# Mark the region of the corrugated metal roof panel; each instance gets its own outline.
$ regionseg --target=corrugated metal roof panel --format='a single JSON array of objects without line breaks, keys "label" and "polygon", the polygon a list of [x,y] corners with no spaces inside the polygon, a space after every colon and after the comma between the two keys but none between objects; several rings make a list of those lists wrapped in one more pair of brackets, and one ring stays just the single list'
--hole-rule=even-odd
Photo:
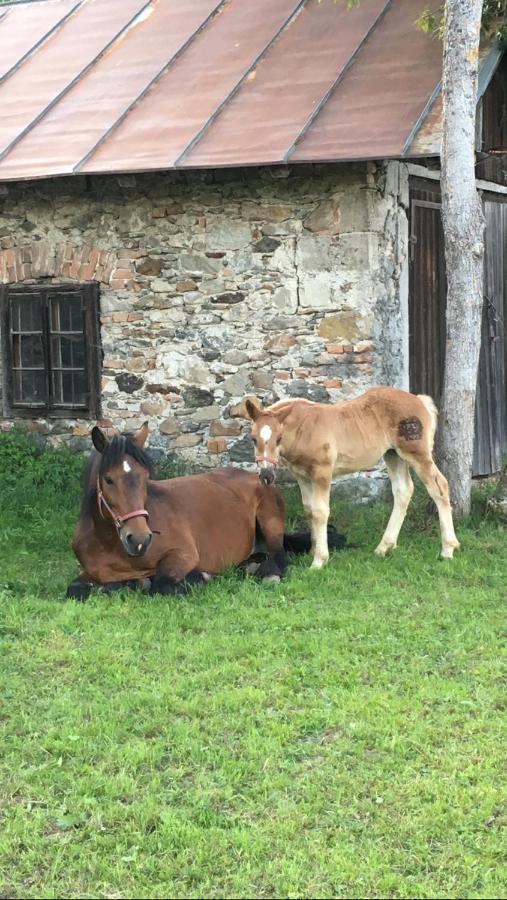
[{"label": "corrugated metal roof panel", "polygon": [[[37,127],[27,134],[0,165],[0,177],[10,177],[17,171],[23,170],[26,176],[34,177],[55,174],[70,173],[107,134],[109,130],[139,97],[148,84],[159,75],[217,6],[219,0],[174,0],[170,3],[157,1],[151,3],[122,37],[117,40],[110,49],[43,118]],[[67,136],[62,142],[62,133]]]},{"label": "corrugated metal roof panel", "polygon": [[0,180],[30,178],[74,172],[120,172],[171,168],[374,158],[414,154],[422,117],[441,75],[441,44],[415,27],[421,0],[362,0],[358,8],[347,10],[345,0],[180,0],[47,0],[2,8],[0,15]]},{"label": "corrugated metal roof panel", "polygon": [[[345,2],[337,4],[309,0],[267,55],[257,66],[194,149],[187,154],[183,162],[185,166],[267,163],[276,162],[286,157],[299,133],[333,84],[385,7],[387,0],[363,0],[352,17]],[[272,120],[276,113],[276,127]]]},{"label": "corrugated metal roof panel", "polygon": [[160,80],[130,115],[83,167],[85,172],[101,172],[114,170],[118,163],[123,167],[130,166],[134,169],[157,168],[171,168],[187,145],[235,88],[261,53],[300,5],[302,0],[256,0],[254,14],[245,15],[245,0],[228,0],[210,22],[206,29],[198,35],[186,51]]},{"label": "corrugated metal roof panel", "polygon": [[123,29],[145,4],[145,0],[123,0],[119,3],[108,0],[90,0],[77,9],[46,42],[6,79],[0,88],[0,105],[2,112],[0,120],[0,157],[8,151],[45,111],[62,97],[76,79],[81,78],[87,69],[105,49],[110,41]]},{"label": "corrugated metal roof panel", "polygon": [[0,12],[2,23],[0,27],[0,78],[2,79],[45,39],[47,39],[62,20],[80,5],[81,0],[62,0],[58,3],[53,3],[32,5],[28,4],[3,8]]},{"label": "corrugated metal roof panel", "polygon": [[442,50],[441,43],[415,26],[416,17],[421,10],[420,0],[394,0],[340,84],[292,155],[292,160],[306,161],[312,160],[360,159],[401,156],[406,141],[426,103],[440,78]]}]

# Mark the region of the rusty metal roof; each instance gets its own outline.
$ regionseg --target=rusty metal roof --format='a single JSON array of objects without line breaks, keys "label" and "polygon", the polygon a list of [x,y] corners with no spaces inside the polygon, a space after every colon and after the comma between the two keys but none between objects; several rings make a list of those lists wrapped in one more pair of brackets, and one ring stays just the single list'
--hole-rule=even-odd
[{"label": "rusty metal roof", "polygon": [[422,0],[362,0],[358,8],[348,9],[344,0],[69,0],[42,0],[0,6],[0,180],[26,179],[77,173],[131,172],[174,168],[272,164],[300,161],[333,161],[421,155],[416,140],[419,128],[438,94],[441,71],[441,44],[414,26]]}]

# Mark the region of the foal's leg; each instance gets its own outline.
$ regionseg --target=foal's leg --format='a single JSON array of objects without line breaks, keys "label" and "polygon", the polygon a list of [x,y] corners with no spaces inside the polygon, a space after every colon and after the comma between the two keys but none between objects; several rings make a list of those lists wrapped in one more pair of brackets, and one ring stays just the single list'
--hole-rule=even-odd
[{"label": "foal's leg", "polygon": [[312,483],[312,488],[310,504],[311,514],[312,545],[314,557],[311,568],[319,569],[327,563],[329,558],[327,527],[329,516],[329,503],[332,471],[320,473]]},{"label": "foal's leg", "polygon": [[265,580],[279,581],[286,571],[287,565],[287,558],[284,546],[284,525],[285,513],[283,500],[280,494],[269,486],[263,490],[263,495],[256,512],[257,523],[265,540],[268,554],[268,558],[262,562],[255,573],[256,577]]},{"label": "foal's leg", "polygon": [[397,541],[414,489],[407,462],[399,457],[395,451],[391,450],[384,455],[385,461],[391,483],[393,495],[393,509],[387,526],[381,541],[374,552],[378,555],[383,556],[397,546]]},{"label": "foal's leg", "polygon": [[430,496],[434,501],[437,507],[440,523],[442,546],[441,557],[452,559],[454,550],[460,546],[455,534],[447,480],[434,463],[433,458],[429,455],[422,457],[418,456],[408,460],[424,484]]},{"label": "foal's leg", "polygon": [[[300,490],[303,508],[305,516],[310,525],[312,518],[311,506],[312,490],[312,484],[310,478],[306,479],[300,476],[297,476],[297,480]],[[313,548],[313,541],[312,543],[312,550]]]}]

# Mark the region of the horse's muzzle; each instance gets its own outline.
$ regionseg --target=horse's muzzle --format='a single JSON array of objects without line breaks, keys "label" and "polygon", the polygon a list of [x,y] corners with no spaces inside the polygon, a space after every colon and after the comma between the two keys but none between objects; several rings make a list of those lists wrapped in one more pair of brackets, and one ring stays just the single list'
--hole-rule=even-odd
[{"label": "horse's muzzle", "polygon": [[275,477],[275,471],[274,467],[264,467],[260,469],[259,476],[261,482],[267,486],[269,486],[274,483]]},{"label": "horse's muzzle", "polygon": [[126,553],[132,557],[141,557],[146,553],[151,544],[153,536],[151,532],[136,534],[132,532],[121,531],[120,536],[121,542]]}]

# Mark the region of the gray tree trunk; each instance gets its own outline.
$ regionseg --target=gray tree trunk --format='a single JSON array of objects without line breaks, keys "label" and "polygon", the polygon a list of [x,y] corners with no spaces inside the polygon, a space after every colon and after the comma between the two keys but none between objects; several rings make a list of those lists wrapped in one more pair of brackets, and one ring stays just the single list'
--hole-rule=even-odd
[{"label": "gray tree trunk", "polygon": [[484,218],[480,199],[475,186],[475,137],[478,55],[483,0],[446,0],[442,94],[443,98],[443,139],[441,155],[442,185],[442,207],[447,275],[447,310],[446,359],[440,420],[439,461],[449,482],[451,497],[456,516],[466,515],[470,511],[476,385],[480,350],[483,295]]}]

